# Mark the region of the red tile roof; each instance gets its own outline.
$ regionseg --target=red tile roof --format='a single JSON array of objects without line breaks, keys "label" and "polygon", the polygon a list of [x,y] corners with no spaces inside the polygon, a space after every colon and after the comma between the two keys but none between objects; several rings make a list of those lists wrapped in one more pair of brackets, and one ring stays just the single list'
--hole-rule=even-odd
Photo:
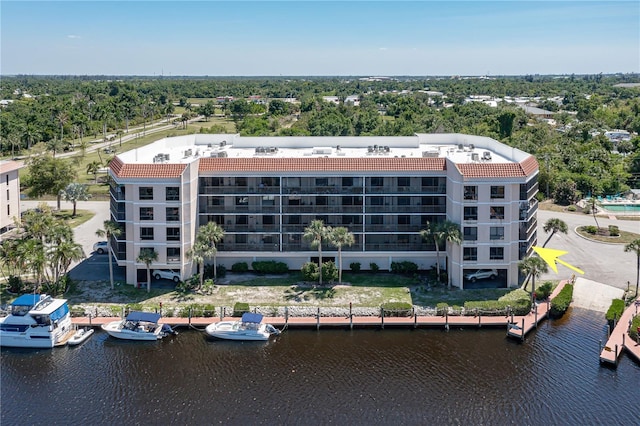
[{"label": "red tile roof", "polygon": [[117,157],[111,161],[110,166],[111,170],[117,177],[124,178],[176,178],[181,176],[186,167],[186,164],[177,164],[173,163],[161,164],[125,164]]},{"label": "red tile roof", "polygon": [[534,157],[530,156],[521,163],[484,163],[456,164],[456,166],[463,176],[471,178],[481,178],[486,177],[490,178],[513,177],[525,177],[530,175],[538,169],[538,164]]},{"label": "red tile roof", "polygon": [[12,160],[8,160],[6,161],[0,161],[0,173],[7,173],[11,171],[18,170],[22,167],[23,167],[23,164],[17,162]]},{"label": "red tile roof", "polygon": [[539,167],[539,165],[536,158],[532,155],[520,163],[525,174],[528,176],[532,175]]},{"label": "red tile roof", "polygon": [[199,172],[212,172],[216,171],[233,172],[245,171],[250,172],[308,171],[442,171],[446,170],[444,158],[333,158],[204,158],[200,160]]}]

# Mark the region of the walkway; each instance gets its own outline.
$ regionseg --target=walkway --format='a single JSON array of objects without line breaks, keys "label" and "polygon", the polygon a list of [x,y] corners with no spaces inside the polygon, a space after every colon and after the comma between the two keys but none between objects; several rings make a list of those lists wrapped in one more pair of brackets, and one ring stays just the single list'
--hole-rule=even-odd
[{"label": "walkway", "polygon": [[617,366],[619,358],[624,349],[640,363],[640,345],[629,337],[628,331],[632,318],[636,316],[640,307],[640,299],[637,300],[626,308],[614,329],[611,333],[607,342],[601,351],[600,358],[600,362],[612,364]]}]

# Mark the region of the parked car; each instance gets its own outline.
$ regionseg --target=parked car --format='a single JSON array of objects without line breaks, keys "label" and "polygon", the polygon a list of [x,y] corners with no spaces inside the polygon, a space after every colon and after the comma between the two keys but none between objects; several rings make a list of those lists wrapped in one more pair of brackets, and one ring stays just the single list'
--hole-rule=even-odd
[{"label": "parked car", "polygon": [[488,278],[493,280],[498,277],[498,273],[496,269],[480,269],[472,273],[466,274],[464,277],[472,282],[474,282],[479,279],[484,279]]},{"label": "parked car", "polygon": [[93,251],[97,252],[98,254],[102,254],[106,253],[108,248],[107,241],[98,241],[100,242],[96,242],[93,246]]},{"label": "parked car", "polygon": [[180,281],[180,272],[175,271],[171,270],[153,270],[152,272],[152,276],[157,280],[162,279],[166,279],[171,280],[177,283]]}]

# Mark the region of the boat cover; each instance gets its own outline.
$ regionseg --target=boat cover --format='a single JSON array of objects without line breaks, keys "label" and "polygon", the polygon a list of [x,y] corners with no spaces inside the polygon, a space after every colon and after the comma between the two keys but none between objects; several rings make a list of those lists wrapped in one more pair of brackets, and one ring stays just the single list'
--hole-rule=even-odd
[{"label": "boat cover", "polygon": [[33,306],[39,302],[42,295],[38,294],[24,294],[15,299],[12,303],[13,306]]},{"label": "boat cover", "polygon": [[132,311],[127,315],[126,320],[135,322],[139,321],[157,323],[162,315],[155,313],[153,313],[136,311]]},{"label": "boat cover", "polygon": [[242,322],[249,323],[259,323],[263,320],[263,316],[262,314],[254,313],[244,313],[242,317]]}]

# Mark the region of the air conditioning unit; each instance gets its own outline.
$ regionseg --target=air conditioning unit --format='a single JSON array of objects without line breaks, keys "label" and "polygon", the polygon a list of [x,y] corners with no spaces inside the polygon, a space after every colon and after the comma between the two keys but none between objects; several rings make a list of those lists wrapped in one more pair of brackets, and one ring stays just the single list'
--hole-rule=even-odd
[{"label": "air conditioning unit", "polygon": [[483,160],[491,160],[492,156],[491,157],[491,152],[487,151],[484,151],[482,156]]},{"label": "air conditioning unit", "polygon": [[472,153],[471,156],[472,161],[477,162],[479,161],[479,154],[477,153]]}]

